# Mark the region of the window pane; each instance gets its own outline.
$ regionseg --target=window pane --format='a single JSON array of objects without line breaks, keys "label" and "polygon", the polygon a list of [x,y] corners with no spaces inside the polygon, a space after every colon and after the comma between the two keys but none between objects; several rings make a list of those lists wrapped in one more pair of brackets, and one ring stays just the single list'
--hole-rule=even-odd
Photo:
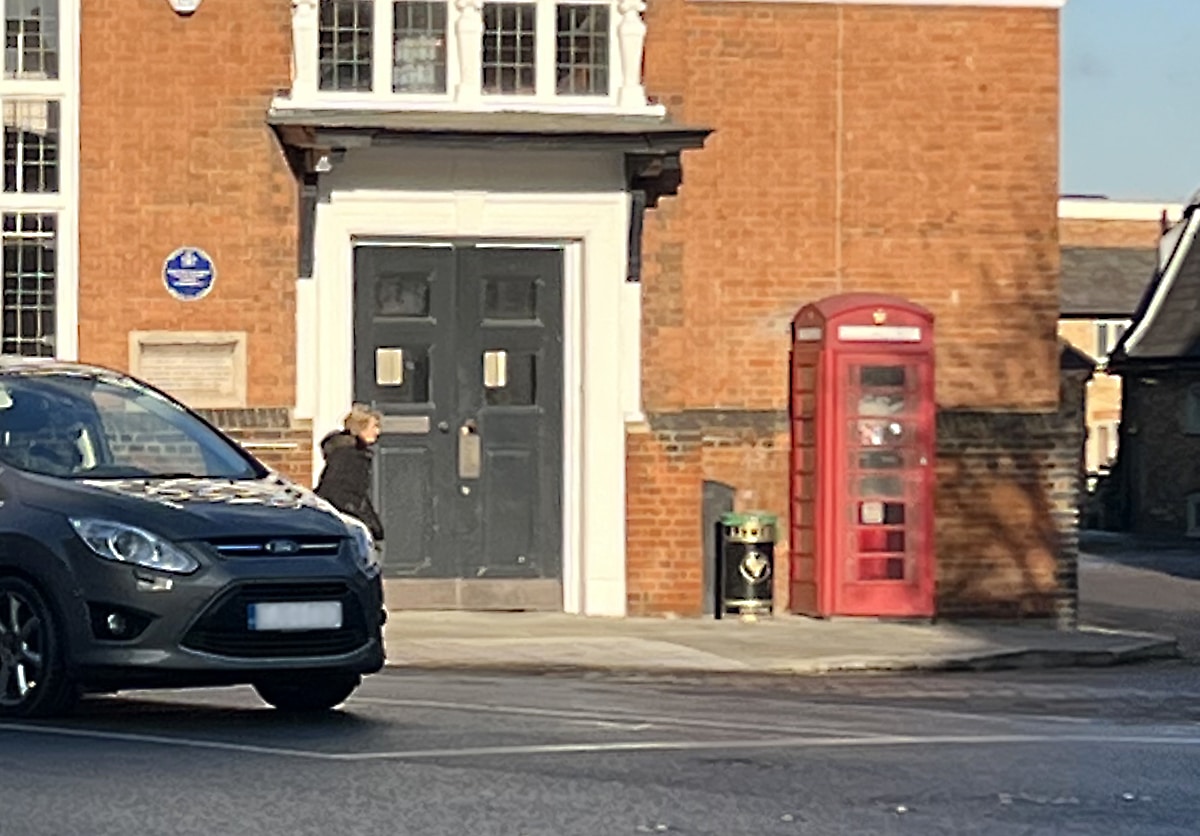
[{"label": "window pane", "polygon": [[1185,400],[1184,420],[1185,424],[1185,432],[1189,434],[1200,434],[1200,384],[1192,384],[1188,389]]},{"label": "window pane", "polygon": [[564,4],[557,7],[557,60],[556,64],[557,92],[563,95],[607,95],[609,91],[609,5]]},{"label": "window pane", "polygon": [[59,25],[58,0],[4,0],[6,41],[5,64],[5,77],[25,79],[56,79],[59,75]]},{"label": "window pane", "polygon": [[531,3],[486,3],[484,7],[484,29],[482,50],[483,92],[493,94],[532,95],[535,91],[535,6]]},{"label": "window pane", "polygon": [[406,404],[421,404],[429,402],[430,360],[430,348],[426,345],[407,345],[397,348],[381,349],[388,352],[400,351],[400,373],[393,379],[399,382],[381,382],[381,378],[395,373],[395,369],[381,367],[378,355],[376,361],[376,384],[378,388],[378,398],[384,402]]},{"label": "window pane", "polygon": [[4,192],[54,192],[58,191],[59,129],[60,104],[56,101],[5,101],[3,108],[4,173]]},{"label": "window pane", "polygon": [[379,277],[377,288],[377,314],[383,316],[411,317],[422,318],[430,316],[430,291],[429,274],[425,272],[384,274]]},{"label": "window pane", "polygon": [[483,315],[485,319],[514,320],[537,320],[537,279],[524,277],[507,277],[484,279],[484,296]]},{"label": "window pane", "polygon": [[319,30],[319,54],[320,90],[370,91],[372,82],[372,20],[373,0],[322,0]]},{"label": "window pane", "polygon": [[395,2],[394,7],[394,37],[393,91],[403,93],[446,93],[446,3],[442,2]]},{"label": "window pane", "polygon": [[54,356],[56,278],[56,216],[52,214],[24,213],[4,213],[3,218],[2,245],[3,272],[2,285],[3,328],[0,349],[3,353],[31,356]]},{"label": "window pane", "polygon": [[485,403],[489,406],[531,406],[536,404],[537,355],[530,353],[508,352],[505,361],[505,374],[501,386],[487,386],[485,381]]}]

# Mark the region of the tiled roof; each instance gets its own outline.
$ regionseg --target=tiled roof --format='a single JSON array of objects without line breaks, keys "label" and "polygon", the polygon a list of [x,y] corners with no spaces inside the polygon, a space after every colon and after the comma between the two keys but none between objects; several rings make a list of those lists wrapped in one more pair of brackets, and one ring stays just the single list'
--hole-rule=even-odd
[{"label": "tiled roof", "polygon": [[1197,235],[1200,231],[1200,212],[1190,211],[1183,222],[1171,230],[1164,242],[1164,249],[1169,247],[1171,252],[1158,277],[1136,314],[1131,328],[1127,331],[1110,359],[1110,364],[1121,366],[1132,361],[1156,362],[1185,360],[1193,363],[1200,358],[1200,247],[1195,246]]},{"label": "tiled roof", "polygon": [[1061,249],[1060,313],[1064,316],[1127,318],[1133,315],[1153,276],[1157,252],[1153,247],[1133,248],[1067,247]]}]

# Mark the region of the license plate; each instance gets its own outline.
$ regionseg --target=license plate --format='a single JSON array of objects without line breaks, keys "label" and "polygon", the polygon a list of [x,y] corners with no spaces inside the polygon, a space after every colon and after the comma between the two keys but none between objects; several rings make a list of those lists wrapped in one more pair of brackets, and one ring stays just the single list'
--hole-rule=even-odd
[{"label": "license plate", "polygon": [[253,631],[297,631],[302,630],[341,629],[343,620],[342,605],[341,601],[319,601],[313,602],[263,603],[250,604],[247,609],[248,628]]}]

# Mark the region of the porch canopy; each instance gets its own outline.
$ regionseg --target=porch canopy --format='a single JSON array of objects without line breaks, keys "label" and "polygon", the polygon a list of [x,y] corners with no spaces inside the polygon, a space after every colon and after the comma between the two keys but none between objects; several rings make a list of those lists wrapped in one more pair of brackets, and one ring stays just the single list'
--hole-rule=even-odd
[{"label": "porch canopy", "polygon": [[[336,156],[347,150],[372,146],[429,145],[440,147],[513,147],[525,149],[605,150],[624,153],[629,191],[643,193],[646,206],[654,206],[660,196],[676,194],[682,179],[681,155],[684,150],[701,148],[712,129],[677,124],[664,117],[621,114],[545,113],[533,112],[473,112],[346,109],[311,110],[271,108],[267,120],[288,148]],[[309,166],[315,165],[315,157],[308,153]]]}]

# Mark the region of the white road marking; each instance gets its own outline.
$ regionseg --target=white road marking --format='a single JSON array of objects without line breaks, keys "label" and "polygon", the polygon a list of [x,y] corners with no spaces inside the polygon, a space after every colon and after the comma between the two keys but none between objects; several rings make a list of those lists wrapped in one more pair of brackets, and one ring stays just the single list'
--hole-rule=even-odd
[{"label": "white road marking", "polygon": [[11,732],[20,734],[53,736],[132,743],[139,743],[215,750],[264,755],[302,757],[327,759],[326,753],[311,752],[286,748],[233,743],[222,741],[137,733],[112,732],[100,730],[6,723],[0,725],[0,732]]},{"label": "white road marking", "polygon": [[[584,710],[575,710],[427,700],[398,699],[379,697],[354,696],[350,702],[396,707],[406,707],[477,713],[550,718],[571,722],[638,729],[655,726],[685,728],[698,728],[745,733],[748,725],[731,722],[643,714],[633,710],[596,712]],[[835,732],[841,736],[869,737],[872,733],[851,731],[836,723],[780,726],[772,722],[770,730],[790,734],[824,733]],[[761,718],[761,711],[754,715]]]},{"label": "white road marking", "polygon": [[570,754],[653,751],[736,751],[778,749],[811,749],[932,746],[937,745],[968,745],[1059,744],[1063,742],[1143,745],[1200,746],[1200,737],[1179,738],[1165,737],[1113,737],[1105,735],[1084,735],[1061,737],[1048,737],[1040,735],[946,735],[925,737],[901,736],[811,738],[807,737],[779,737],[740,742],[688,741],[631,741],[606,743],[540,744],[450,749],[363,753],[338,759],[355,760],[399,760],[444,759],[511,755]]},{"label": "white road marking", "polygon": [[501,746],[342,753],[242,744],[216,740],[35,725],[0,724],[0,731],[17,734],[56,736],[102,741],[171,746],[239,753],[338,762],[398,761],[495,757],[500,756],[695,751],[727,752],[734,751],[898,747],[1061,744],[1065,743],[1149,746],[1200,747],[1200,736],[1154,736],[1072,735],[1052,736],[1032,734],[995,735],[945,735],[929,736],[883,735],[875,737],[776,737],[739,741],[628,741],[506,745]]},{"label": "white road marking", "polygon": [[[782,712],[793,712],[807,710],[843,710],[859,711],[868,716],[878,717],[882,710],[890,714],[907,714],[932,717],[966,720],[1004,726],[1045,721],[1049,724],[1085,725],[1103,722],[1103,718],[1076,717],[1064,715],[1046,714],[1035,715],[1016,713],[978,713],[955,709],[891,704],[882,700],[875,702],[840,702],[808,698],[786,699],[762,696],[755,698],[756,711],[762,715],[775,716],[771,710],[777,708]],[[613,707],[606,710],[616,717],[631,716],[640,716],[636,709],[621,707]],[[814,729],[824,727],[834,731],[840,728],[840,722],[831,721],[826,724],[813,724]],[[935,693],[929,696],[941,698],[940,694]],[[908,694],[902,694],[900,698],[906,698]]]},{"label": "white road marking", "polygon": [[[1044,722],[1051,724],[1083,725],[1103,722],[1103,718],[1074,717],[1066,715],[1044,714],[1033,715],[1016,713],[976,713],[960,710],[913,706],[897,706],[882,702],[878,703],[860,702],[835,703],[812,701],[800,704],[811,708],[828,707],[878,714],[881,709],[893,714],[904,714],[985,722],[997,725],[1026,725],[1036,722]],[[798,704],[792,704],[793,710]]]}]

